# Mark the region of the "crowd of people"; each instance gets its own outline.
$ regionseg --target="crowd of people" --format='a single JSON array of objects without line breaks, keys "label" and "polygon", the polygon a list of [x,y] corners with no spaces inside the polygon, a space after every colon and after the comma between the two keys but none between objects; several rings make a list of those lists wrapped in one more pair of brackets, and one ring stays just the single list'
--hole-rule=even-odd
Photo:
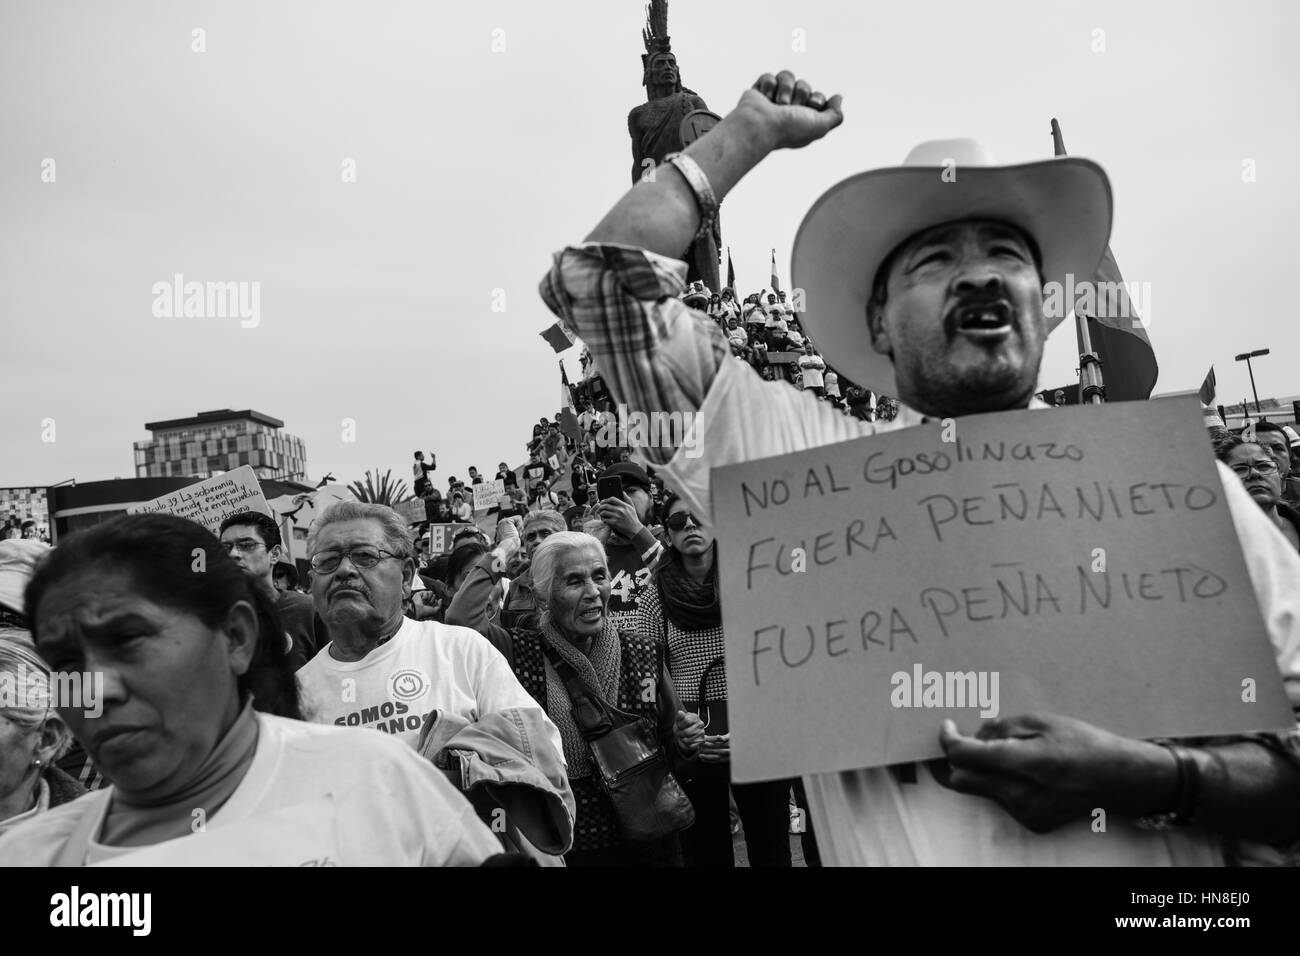
[{"label": "crowd of people", "polygon": [[897,406],[891,398],[846,380],[820,354],[802,327],[799,315],[786,292],[779,289],[765,288],[738,301],[734,290],[728,286],[716,293],[699,280],[688,285],[681,298],[684,304],[707,315],[717,323],[732,355],[747,363],[765,380],[786,382],[813,395],[841,411],[863,421],[891,421]]},{"label": "crowd of people", "polygon": [[[1080,165],[1074,205],[1056,206],[1030,166],[1009,167],[974,220],[914,180],[884,175],[856,218],[864,235],[810,252],[820,260],[844,254],[874,280],[855,283],[848,315],[797,314],[777,289],[746,297],[687,283],[680,254],[729,189],[773,148],[805,146],[839,125],[839,104],[786,73],[761,78],[710,135],[718,150],[687,149],[686,173],[643,181],[617,203],[585,244],[565,249],[543,281],[543,299],[589,346],[571,424],[564,412],[534,425],[523,467],[498,466],[504,488],[490,533],[473,522],[478,469],[435,488],[436,456],[416,451],[412,473],[429,521],[413,524],[384,504],[337,502],[308,530],[309,578],[299,584],[273,521],[253,511],[228,516],[216,531],[164,514],[123,516],[48,544],[0,540],[0,686],[16,690],[0,704],[0,865],[152,864],[734,866],[737,829],[752,865],[791,866],[793,828],[809,864],[1280,864],[1300,861],[1300,731],[1154,742],[1124,738],[1063,714],[1010,715],[971,737],[944,723],[942,760],[742,784],[733,781],[719,558],[728,531],[711,523],[713,468],[905,428],[929,417],[1042,406],[1033,397],[1047,326],[1041,305],[1046,263],[1087,274],[1106,246],[1110,217],[1063,250],[1058,211],[1111,201],[1101,168]],[[1241,432],[1210,430],[1224,496],[1283,680],[1300,688],[1300,435],[1262,420]],[[699,455],[608,440],[616,407],[697,412],[710,401]],[[462,523],[445,552],[432,553],[428,523]],[[841,378],[818,352],[813,337],[836,344],[829,357],[880,395]],[[1096,806],[1115,817],[1103,840],[1090,825]],[[94,691],[72,700],[64,676],[77,674]]]},{"label": "crowd of people", "polygon": [[19,539],[36,540],[49,543],[48,528],[38,527],[34,518],[24,518],[15,512],[11,512],[10,516],[0,528],[0,540]]},{"label": "crowd of people", "polygon": [[[493,539],[468,525],[444,561],[420,559],[412,527],[387,505],[348,502],[334,504],[311,528],[309,596],[277,572],[282,546],[275,521],[254,511],[225,518],[217,537],[189,520],[165,515],[127,515],[74,535],[54,549],[37,542],[0,542],[0,671],[19,682],[22,707],[5,707],[0,749],[0,863],[89,864],[136,852],[159,862],[332,862],[338,864],[536,862],[545,865],[731,865],[733,825],[726,770],[729,741],[713,536],[671,496],[659,522],[645,470],[623,461],[600,477],[620,479],[622,494],[596,503],[585,530],[570,530],[559,511],[543,509],[499,521]],[[585,692],[601,700],[615,720],[652,727],[663,779],[689,796],[689,817],[670,820],[652,840],[627,834],[658,819],[653,806],[627,807],[603,783],[576,705]],[[736,788],[734,801],[754,865],[791,865],[787,825],[792,781]],[[52,700],[51,671],[105,674],[95,711]],[[402,802],[362,823],[366,787],[400,788]],[[266,829],[303,801],[322,806],[268,846]],[[221,839],[176,840],[208,833],[192,825],[197,807]],[[435,601],[412,600],[421,584]]]}]

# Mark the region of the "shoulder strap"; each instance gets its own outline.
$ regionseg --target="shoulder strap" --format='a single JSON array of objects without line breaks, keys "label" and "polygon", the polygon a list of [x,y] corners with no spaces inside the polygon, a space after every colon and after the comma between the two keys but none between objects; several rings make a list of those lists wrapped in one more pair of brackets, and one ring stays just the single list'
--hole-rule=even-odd
[{"label": "shoulder strap", "polygon": [[565,686],[571,699],[573,715],[580,731],[585,739],[590,740],[603,736],[615,726],[610,710],[601,697],[588,689],[578,673],[569,663],[561,658],[543,639],[542,646],[544,653]]}]

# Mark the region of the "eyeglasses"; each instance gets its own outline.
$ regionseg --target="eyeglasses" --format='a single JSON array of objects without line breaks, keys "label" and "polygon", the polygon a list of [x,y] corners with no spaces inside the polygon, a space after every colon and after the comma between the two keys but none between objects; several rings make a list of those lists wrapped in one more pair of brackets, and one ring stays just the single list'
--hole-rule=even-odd
[{"label": "eyeglasses", "polygon": [[370,547],[359,547],[342,551],[338,550],[328,550],[317,553],[310,558],[310,567],[318,573],[327,574],[333,573],[339,566],[343,558],[347,557],[356,569],[363,570],[372,568],[385,558],[400,558],[405,556]]},{"label": "eyeglasses", "polygon": [[688,511],[681,511],[669,515],[665,520],[665,526],[670,530],[676,532],[685,529],[689,523],[697,528],[701,527],[700,522]]},{"label": "eyeglasses", "polygon": [[245,538],[234,541],[224,541],[220,542],[220,546],[225,553],[230,553],[236,549],[245,554],[253,553],[260,547],[264,546],[262,542],[251,538]]},{"label": "eyeglasses", "polygon": [[1271,460],[1262,460],[1251,463],[1243,463],[1233,464],[1229,466],[1239,477],[1246,478],[1253,471],[1262,476],[1277,474],[1280,470],[1276,462]]}]

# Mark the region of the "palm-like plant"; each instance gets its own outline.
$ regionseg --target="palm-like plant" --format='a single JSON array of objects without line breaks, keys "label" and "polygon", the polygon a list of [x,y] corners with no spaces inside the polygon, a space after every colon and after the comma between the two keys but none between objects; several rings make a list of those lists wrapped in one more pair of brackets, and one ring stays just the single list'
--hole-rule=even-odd
[{"label": "palm-like plant", "polygon": [[390,468],[380,477],[377,469],[372,473],[369,469],[365,473],[365,482],[356,481],[348,485],[348,489],[353,493],[359,502],[384,504],[390,507],[412,497],[404,480],[393,480]]}]

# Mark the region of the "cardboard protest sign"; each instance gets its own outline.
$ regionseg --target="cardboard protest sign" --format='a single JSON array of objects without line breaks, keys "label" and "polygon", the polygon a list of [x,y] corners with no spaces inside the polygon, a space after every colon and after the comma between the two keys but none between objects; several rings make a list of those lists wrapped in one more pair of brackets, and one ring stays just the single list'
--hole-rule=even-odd
[{"label": "cardboard protest sign", "polygon": [[1129,737],[1177,737],[1281,729],[1293,721],[1196,402],[1180,399],[962,417],[713,471],[714,524],[719,530],[733,778],[742,782],[940,757],[937,732],[946,717],[971,734],[983,720],[1037,712],[1067,714]]},{"label": "cardboard protest sign", "polygon": [[484,511],[497,506],[501,498],[505,493],[504,479],[497,479],[492,481],[486,481],[472,486],[474,495],[473,507],[475,511]]},{"label": "cardboard protest sign", "polygon": [[426,510],[424,498],[413,498],[392,505],[393,509],[409,524],[417,524],[426,520]]},{"label": "cardboard protest sign", "polygon": [[214,534],[219,534],[220,524],[226,517],[244,511],[254,511],[274,516],[252,468],[246,465],[218,476],[200,481],[154,499],[128,508],[128,514],[167,513],[190,519],[202,525]]},{"label": "cardboard protest sign", "polygon": [[429,554],[448,553],[452,551],[453,539],[457,532],[474,526],[464,523],[446,523],[442,524],[430,524],[429,529],[430,543]]}]

